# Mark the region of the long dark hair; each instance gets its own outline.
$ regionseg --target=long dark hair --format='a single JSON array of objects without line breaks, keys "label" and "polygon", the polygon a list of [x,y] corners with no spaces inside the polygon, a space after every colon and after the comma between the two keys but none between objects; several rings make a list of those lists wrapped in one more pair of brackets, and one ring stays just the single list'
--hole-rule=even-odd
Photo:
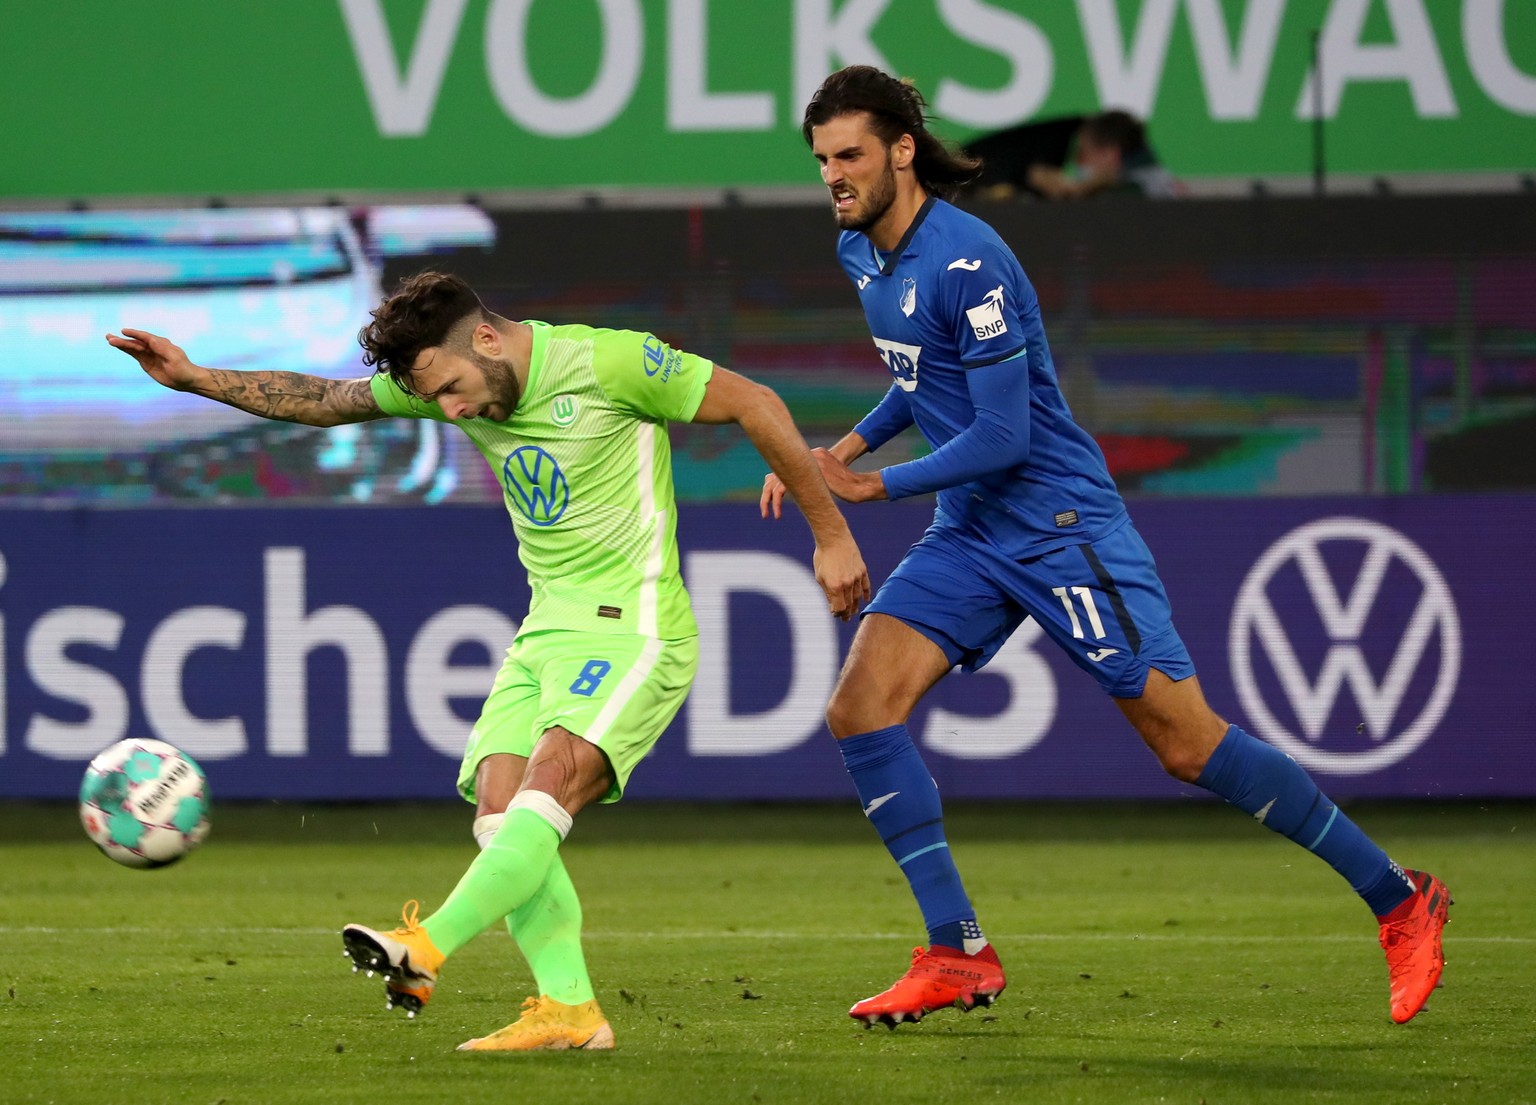
[{"label": "long dark hair", "polygon": [[904,134],[910,134],[917,146],[912,168],[925,191],[946,199],[979,174],[982,162],[950,147],[927,129],[927,103],[914,85],[897,79],[872,66],[854,64],[828,76],[807,105],[801,129],[806,144],[811,146],[813,128],[845,114],[868,113],[873,131],[888,148]]}]

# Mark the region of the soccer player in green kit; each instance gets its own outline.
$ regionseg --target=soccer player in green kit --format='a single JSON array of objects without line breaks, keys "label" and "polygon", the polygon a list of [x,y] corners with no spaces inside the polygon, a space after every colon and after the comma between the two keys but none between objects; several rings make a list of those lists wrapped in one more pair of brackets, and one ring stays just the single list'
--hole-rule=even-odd
[{"label": "soccer player in green kit", "polygon": [[429,1000],[445,959],[503,918],[529,963],[539,990],[517,1021],[460,1049],[515,1050],[613,1047],[614,1035],[593,994],[580,943],[581,907],[558,852],[577,812],[590,802],[617,802],[631,773],[682,705],[697,669],[697,629],[679,570],[667,421],[738,424],[799,503],[815,537],[814,570],[833,614],[848,619],[869,595],[868,576],[859,551],[788,411],[771,390],[643,333],[511,321],[489,312],[466,282],[428,271],[410,279],[380,305],[358,338],[376,375],[348,382],[286,372],[247,372],[202,368],[165,338],[129,328],[106,338],[162,385],[206,396],[262,417],[325,426],[396,416],[453,421],[468,435],[500,478],[532,593],[528,610],[469,739],[457,787],[477,807],[474,834],[482,850],[440,908],[419,922],[416,903],[407,903],[401,927],[388,932],[348,924],[342,938],[354,966],[384,974],[389,1003],[414,1015]]}]

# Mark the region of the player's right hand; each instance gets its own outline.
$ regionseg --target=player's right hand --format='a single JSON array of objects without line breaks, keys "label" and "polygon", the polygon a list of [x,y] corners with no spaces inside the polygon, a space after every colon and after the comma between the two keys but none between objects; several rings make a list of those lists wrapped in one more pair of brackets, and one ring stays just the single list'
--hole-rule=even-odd
[{"label": "player's right hand", "polygon": [[107,334],[106,342],[135,358],[145,373],[162,385],[177,391],[189,390],[193,385],[197,371],[181,348],[165,338],[145,331],[124,327],[121,335]]},{"label": "player's right hand", "polygon": [[871,588],[868,572],[856,543],[850,535],[843,540],[817,545],[813,555],[813,567],[816,580],[826,595],[831,613],[845,621],[850,620],[857,612],[861,603],[867,603],[871,595]]}]

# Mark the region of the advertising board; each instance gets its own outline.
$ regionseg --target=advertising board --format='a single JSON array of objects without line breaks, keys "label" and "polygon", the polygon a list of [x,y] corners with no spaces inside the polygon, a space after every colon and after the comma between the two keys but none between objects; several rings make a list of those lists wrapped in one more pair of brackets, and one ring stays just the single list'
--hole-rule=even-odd
[{"label": "advertising board", "polygon": [[[444,507],[0,512],[0,796],[69,797],[93,753],[125,735],[158,736],[197,756],[222,798],[451,798],[456,763],[472,720],[528,599],[505,514],[493,507]],[[1536,699],[1519,646],[1533,595],[1524,551],[1536,540],[1536,500],[1526,496],[1140,501],[1135,522],[1153,549],[1207,695],[1218,712],[1293,755],[1335,796],[1536,796],[1529,721]],[[707,800],[844,798],[851,792],[821,714],[853,630],[829,618],[809,567],[809,536],[799,520],[764,523],[751,505],[685,507],[679,523],[683,569],[700,619],[703,661],[690,701],[632,781],[631,797]],[[985,670],[944,679],[911,719],[911,730],[947,798],[1175,797],[1196,792],[1167,780],[1113,704],[1028,621]],[[878,504],[850,512],[874,579],[884,578],[928,521],[921,505]]]}]

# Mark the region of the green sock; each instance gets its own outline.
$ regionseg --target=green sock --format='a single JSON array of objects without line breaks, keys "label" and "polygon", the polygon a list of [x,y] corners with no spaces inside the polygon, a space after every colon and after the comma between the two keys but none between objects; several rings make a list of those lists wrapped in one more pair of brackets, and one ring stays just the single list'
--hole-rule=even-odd
[{"label": "green sock", "polygon": [[531,898],[544,882],[561,842],[560,834],[543,818],[525,807],[510,810],[495,836],[470,866],[442,906],[422,923],[433,943],[446,957],[451,955],[492,924],[516,910]]},{"label": "green sock", "polygon": [[535,895],[507,917],[507,926],[531,967],[539,993],[567,1005],[579,1004],[593,999],[594,995],[581,946],[582,909],[574,887],[558,853],[550,865],[544,882]]}]

